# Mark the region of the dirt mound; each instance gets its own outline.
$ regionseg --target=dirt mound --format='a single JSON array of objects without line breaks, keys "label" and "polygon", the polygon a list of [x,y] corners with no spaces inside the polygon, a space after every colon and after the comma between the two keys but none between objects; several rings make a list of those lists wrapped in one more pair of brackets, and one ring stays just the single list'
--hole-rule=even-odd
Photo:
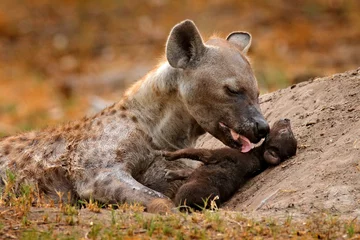
[{"label": "dirt mound", "polygon": [[[301,218],[318,211],[324,211],[337,215],[348,217],[358,216],[360,211],[360,93],[360,67],[356,70],[347,72],[298,84],[260,97],[261,107],[266,118],[271,124],[276,120],[285,117],[291,119],[292,127],[298,141],[298,151],[295,157],[274,168],[268,169],[253,179],[240,189],[232,199],[224,205],[226,209],[238,211],[244,211],[253,216],[269,216],[286,217],[290,215],[296,218]],[[196,147],[217,148],[224,145],[209,135],[205,135],[198,143]]]}]

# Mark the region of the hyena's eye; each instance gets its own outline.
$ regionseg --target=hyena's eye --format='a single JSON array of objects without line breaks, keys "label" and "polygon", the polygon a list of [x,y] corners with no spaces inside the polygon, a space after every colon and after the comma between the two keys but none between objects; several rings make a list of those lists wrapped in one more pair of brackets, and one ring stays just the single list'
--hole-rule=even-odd
[{"label": "hyena's eye", "polygon": [[226,85],[225,87],[224,85],[225,90],[228,94],[228,95],[232,96],[237,95],[242,95],[244,91],[241,89],[236,89]]}]

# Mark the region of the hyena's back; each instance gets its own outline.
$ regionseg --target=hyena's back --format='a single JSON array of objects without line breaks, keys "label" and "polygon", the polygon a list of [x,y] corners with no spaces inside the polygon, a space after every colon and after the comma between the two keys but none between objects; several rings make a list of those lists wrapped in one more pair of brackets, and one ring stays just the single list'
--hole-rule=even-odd
[{"label": "hyena's back", "polygon": [[96,174],[103,169],[122,162],[127,163],[126,158],[133,156],[131,163],[138,165],[140,159],[135,158],[139,156],[146,156],[145,152],[149,152],[149,141],[140,129],[137,129],[134,123],[135,119],[128,116],[125,112],[120,110],[113,112],[110,107],[92,118],[86,118],[80,121],[72,122],[60,127],[25,133],[0,139],[0,173],[3,178],[6,176],[6,170],[9,170],[16,175],[17,183],[29,182],[37,184],[42,191],[48,195],[56,195],[55,191],[60,191],[65,193],[70,191],[75,195],[84,190],[86,183],[89,179],[93,179]]}]

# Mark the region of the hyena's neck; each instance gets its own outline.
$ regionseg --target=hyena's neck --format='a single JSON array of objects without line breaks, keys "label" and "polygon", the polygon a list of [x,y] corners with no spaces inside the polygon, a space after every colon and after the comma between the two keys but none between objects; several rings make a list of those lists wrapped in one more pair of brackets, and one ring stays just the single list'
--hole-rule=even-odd
[{"label": "hyena's neck", "polygon": [[143,79],[136,83],[127,91],[123,100],[123,106],[134,115],[145,132],[151,136],[156,146],[160,149],[174,150],[193,146],[197,138],[204,132],[194,119],[188,112],[185,105],[181,100],[178,91],[178,85],[179,81],[182,77],[182,71],[171,67],[168,63],[164,63],[144,77]]}]

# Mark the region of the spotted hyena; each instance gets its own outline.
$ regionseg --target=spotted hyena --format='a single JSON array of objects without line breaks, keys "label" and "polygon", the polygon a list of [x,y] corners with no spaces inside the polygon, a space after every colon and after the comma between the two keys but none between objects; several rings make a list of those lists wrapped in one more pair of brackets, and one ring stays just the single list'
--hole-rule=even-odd
[{"label": "spotted hyena", "polygon": [[233,32],[226,39],[214,38],[204,42],[193,21],[187,20],[176,25],[169,35],[166,46],[166,60],[127,90],[123,98],[116,104],[91,117],[69,123],[62,126],[6,137],[0,140],[0,149],[1,175],[5,176],[5,168],[16,173],[18,184],[25,181],[36,183],[41,191],[52,197],[57,198],[55,191],[70,192],[75,197],[85,199],[93,198],[98,201],[111,203],[120,202],[140,202],[150,209],[154,202],[167,202],[178,186],[174,183],[164,182],[165,169],[192,168],[182,161],[167,162],[158,155],[159,150],[172,151],[193,146],[196,140],[201,134],[208,132],[230,147],[248,151],[251,143],[257,142],[268,133],[269,127],[259,110],[257,82],[249,63],[244,55],[250,47],[251,35],[245,32]]}]

